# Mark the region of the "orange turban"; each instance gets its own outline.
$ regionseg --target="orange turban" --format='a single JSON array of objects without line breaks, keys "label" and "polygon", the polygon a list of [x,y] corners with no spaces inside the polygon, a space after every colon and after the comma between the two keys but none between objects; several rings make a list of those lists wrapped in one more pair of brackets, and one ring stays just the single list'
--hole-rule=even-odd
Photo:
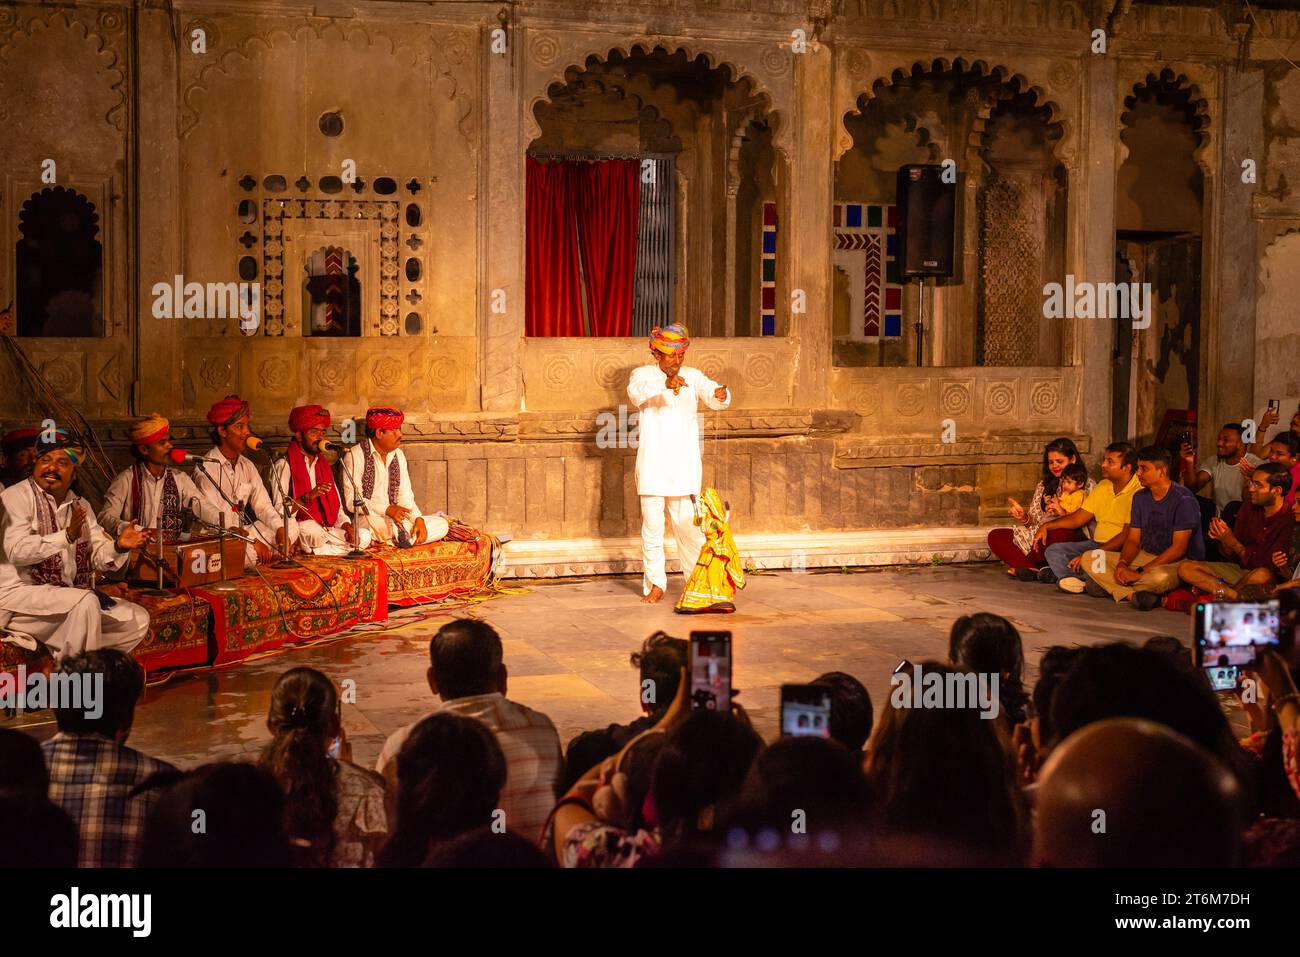
[{"label": "orange turban", "polygon": [[131,441],[137,445],[145,445],[165,438],[169,432],[169,421],[165,418],[156,413],[152,413],[134,424],[131,431]]},{"label": "orange turban", "polygon": [[686,349],[690,342],[688,330],[684,324],[672,323],[663,327],[655,327],[651,332],[649,339],[650,348],[663,354],[671,355]]}]

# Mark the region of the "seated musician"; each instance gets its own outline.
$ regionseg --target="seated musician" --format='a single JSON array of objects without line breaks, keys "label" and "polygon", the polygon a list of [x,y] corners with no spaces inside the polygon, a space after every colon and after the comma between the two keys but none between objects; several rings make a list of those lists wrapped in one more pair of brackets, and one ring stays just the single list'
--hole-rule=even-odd
[{"label": "seated musician", "polygon": [[217,525],[219,511],[205,500],[192,478],[185,472],[172,466],[171,454],[173,447],[168,419],[154,413],[136,422],[131,430],[132,450],[138,460],[135,464],[119,473],[110,484],[98,517],[100,525],[111,535],[116,535],[119,528],[128,523],[155,530],[161,525],[165,541],[176,541],[184,530],[183,509],[193,509],[203,521]]},{"label": "seated musician", "polygon": [[353,513],[357,495],[364,501],[363,514],[352,517],[363,527],[369,527],[377,541],[404,547],[442,539],[448,532],[448,522],[440,516],[422,514],[413,494],[408,463],[401,447],[404,415],[399,409],[371,408],[366,413],[365,438],[340,459],[343,507]]},{"label": "seated musician", "polygon": [[196,467],[194,475],[195,484],[209,505],[224,512],[226,527],[240,526],[239,533],[252,539],[246,545],[246,565],[264,564],[276,561],[276,550],[284,548],[286,531],[280,515],[276,510],[255,466],[244,454],[251,433],[249,403],[236,396],[228,396],[212,406],[207,415],[215,446]]},{"label": "seated musician", "polygon": [[32,473],[35,456],[35,444],[41,430],[34,428],[20,428],[12,431],[4,435],[0,443],[4,458],[4,467],[0,475],[0,484],[7,487],[26,480]]},{"label": "seated musician", "polygon": [[[353,526],[340,506],[339,492],[334,483],[332,471],[320,449],[331,421],[330,412],[319,405],[294,407],[289,416],[289,426],[294,435],[283,458],[273,464],[270,475],[271,495],[276,511],[283,516],[284,498],[289,497],[291,510],[291,534],[295,526],[297,546],[304,552],[321,555],[343,555],[351,550]],[[369,528],[360,528],[357,546],[364,549],[370,544],[371,534]]]},{"label": "seated musician", "polygon": [[0,625],[38,640],[57,658],[109,647],[129,652],[147,635],[149,614],[139,605],[96,592],[94,573],[119,569],[127,562],[131,549],[147,545],[150,533],[127,522],[112,537],[101,528],[90,506],[71,489],[82,451],[62,429],[48,441],[45,435],[36,443],[36,458],[32,476],[0,494],[4,514],[0,524],[3,554],[0,558]]}]

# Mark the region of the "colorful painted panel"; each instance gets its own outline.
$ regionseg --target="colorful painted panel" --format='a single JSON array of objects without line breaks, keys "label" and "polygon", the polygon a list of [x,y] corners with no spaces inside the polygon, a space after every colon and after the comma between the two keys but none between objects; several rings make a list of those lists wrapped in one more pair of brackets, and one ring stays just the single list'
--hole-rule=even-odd
[{"label": "colorful painted panel", "polygon": [[777,239],[777,214],[775,202],[764,202],[763,207],[763,216],[761,242],[760,310],[761,326],[761,336],[775,336],[776,261]]},{"label": "colorful painted panel", "polygon": [[863,315],[860,335],[864,338],[899,338],[902,334],[902,290],[897,261],[897,206],[882,204],[840,203],[833,206],[834,250],[861,250],[864,263]]}]

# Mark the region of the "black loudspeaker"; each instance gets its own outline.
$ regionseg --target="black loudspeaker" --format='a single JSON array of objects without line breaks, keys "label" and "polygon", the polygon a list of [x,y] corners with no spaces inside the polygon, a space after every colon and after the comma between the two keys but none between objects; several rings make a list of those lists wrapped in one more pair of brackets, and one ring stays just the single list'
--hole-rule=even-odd
[{"label": "black loudspeaker", "polygon": [[898,211],[897,242],[899,274],[906,279],[925,277],[952,277],[954,270],[956,183],[945,183],[942,178],[943,167],[935,164],[910,164],[899,168],[897,176],[897,203]]}]

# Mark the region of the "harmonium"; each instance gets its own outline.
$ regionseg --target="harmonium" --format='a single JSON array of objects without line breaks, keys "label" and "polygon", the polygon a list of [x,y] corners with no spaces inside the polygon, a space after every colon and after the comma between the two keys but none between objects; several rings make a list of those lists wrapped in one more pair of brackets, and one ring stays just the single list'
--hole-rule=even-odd
[{"label": "harmonium", "polygon": [[157,585],[159,550],[161,554],[164,587],[182,587],[201,586],[222,580],[239,578],[244,574],[245,556],[245,543],[237,538],[226,538],[223,549],[217,536],[176,540],[170,539],[163,542],[161,549],[155,544],[137,551],[132,559],[130,578],[134,582],[147,585]]}]

